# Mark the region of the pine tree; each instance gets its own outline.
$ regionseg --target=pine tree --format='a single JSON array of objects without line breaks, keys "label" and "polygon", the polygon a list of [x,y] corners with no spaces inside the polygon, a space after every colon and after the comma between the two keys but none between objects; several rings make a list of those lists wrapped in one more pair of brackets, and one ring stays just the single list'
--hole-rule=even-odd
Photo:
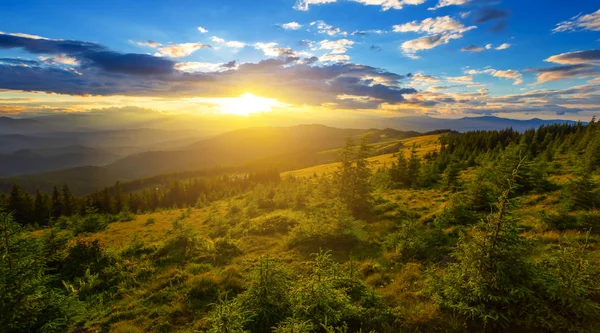
[{"label": "pine tree", "polygon": [[402,149],[398,153],[396,162],[395,162],[390,170],[391,177],[393,182],[399,187],[410,187],[410,182],[408,172],[408,162],[406,158]]},{"label": "pine tree", "polygon": [[48,207],[47,202],[44,197],[44,196],[39,189],[36,192],[35,196],[33,213],[35,222],[36,222],[42,225],[46,225],[48,223],[49,211]]},{"label": "pine tree", "polygon": [[528,240],[520,235],[516,222],[509,214],[510,204],[509,200],[517,180],[520,165],[519,163],[510,176],[504,176],[507,180],[506,187],[499,198],[496,206],[497,210],[474,227],[469,237],[462,235],[454,255],[456,261],[450,264],[436,283],[437,290],[435,298],[440,305],[458,313],[467,319],[469,326],[479,327],[485,331],[489,328],[493,331],[520,326],[519,320],[526,316],[530,298],[533,293],[533,265],[523,259],[529,248]]},{"label": "pine tree", "polygon": [[77,211],[76,206],[76,199],[67,184],[64,184],[62,190],[62,202],[63,200],[62,209],[62,215],[69,216],[73,215]]},{"label": "pine tree", "polygon": [[51,214],[53,218],[57,218],[61,216],[63,212],[63,202],[61,194],[56,186],[55,185],[52,192],[51,203],[52,208],[51,210]]},{"label": "pine tree", "polygon": [[408,177],[409,187],[414,187],[417,183],[421,166],[421,163],[416,150],[416,146],[414,143],[411,150],[411,156],[408,162]]}]

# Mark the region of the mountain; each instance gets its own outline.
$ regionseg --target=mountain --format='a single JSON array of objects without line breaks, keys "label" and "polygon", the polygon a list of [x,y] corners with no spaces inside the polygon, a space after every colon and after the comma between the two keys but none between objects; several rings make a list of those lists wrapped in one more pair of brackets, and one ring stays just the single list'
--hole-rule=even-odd
[{"label": "mountain", "polygon": [[384,149],[394,144],[400,139],[420,135],[416,132],[403,132],[391,129],[381,130],[341,129],[318,125],[299,125],[288,127],[273,127],[251,128],[233,131],[199,141],[180,149],[154,151],[132,155],[102,167],[86,166],[10,178],[0,179],[0,190],[6,191],[12,183],[17,183],[26,189],[31,191],[37,188],[47,190],[58,184],[68,183],[77,194],[85,194],[102,187],[111,185],[118,180],[124,181],[149,177],[164,174],[197,170],[200,174],[212,169],[213,174],[223,167],[228,167],[229,172],[242,172],[276,164],[280,170],[289,170],[334,161],[338,154],[337,149],[343,146],[347,137],[359,137],[365,133],[369,133],[374,150]]},{"label": "mountain", "polygon": [[21,150],[8,154],[0,155],[0,175],[5,177],[10,176],[29,174],[89,165],[103,165],[114,161],[118,156],[102,150],[83,146],[67,146],[40,150]]},{"label": "mountain", "polygon": [[544,120],[536,118],[526,120],[522,120],[503,118],[492,116],[470,117],[466,117],[455,119],[436,118],[425,116],[411,116],[409,117],[371,118],[356,119],[345,121],[348,126],[356,128],[386,128],[388,127],[403,131],[408,131],[427,132],[442,129],[449,129],[461,132],[477,130],[498,130],[508,128],[512,128],[518,131],[523,131],[544,125],[548,125],[560,123],[574,123],[576,122],[565,120]]}]

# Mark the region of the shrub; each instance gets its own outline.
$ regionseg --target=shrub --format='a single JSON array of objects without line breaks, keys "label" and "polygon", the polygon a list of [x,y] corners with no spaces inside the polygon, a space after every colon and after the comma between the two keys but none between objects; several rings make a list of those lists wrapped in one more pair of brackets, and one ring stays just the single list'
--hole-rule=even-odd
[{"label": "shrub", "polygon": [[243,252],[237,245],[234,241],[227,237],[221,238],[214,241],[214,245],[215,257],[214,262],[217,264],[224,264],[229,262],[233,258],[242,254]]},{"label": "shrub", "polygon": [[288,246],[293,247],[304,246],[309,248],[315,250],[321,247],[330,248],[339,248],[353,245],[364,240],[364,223],[355,219],[350,210],[342,203],[337,200],[331,208],[322,208],[296,225],[290,232],[287,239]]},{"label": "shrub", "polygon": [[187,294],[187,299],[191,302],[193,307],[198,308],[202,308],[217,301],[221,292],[220,290],[220,286],[222,278],[216,274],[206,273],[201,275],[192,277],[187,283],[190,288]]},{"label": "shrub", "polygon": [[125,211],[123,211],[117,215],[117,217],[118,221],[123,222],[127,222],[135,220],[136,216],[135,214],[127,210]]},{"label": "shrub", "polygon": [[261,235],[270,235],[278,233],[287,233],[292,228],[298,224],[298,220],[292,217],[286,215],[280,214],[274,214],[258,218],[250,221],[250,226],[248,232],[252,234]]},{"label": "shrub", "polygon": [[75,227],[75,234],[86,233],[92,233],[104,230],[108,226],[109,222],[107,217],[97,213],[97,210],[89,208],[85,215],[79,222]]},{"label": "shrub", "polygon": [[146,226],[154,225],[156,223],[156,219],[152,217],[150,217],[146,220],[145,225]]},{"label": "shrub", "polygon": [[100,239],[88,237],[77,237],[69,242],[67,246],[67,254],[64,260],[61,275],[68,280],[77,277],[82,277],[88,269],[92,275],[101,271],[110,264],[110,259],[106,253],[106,246]]}]

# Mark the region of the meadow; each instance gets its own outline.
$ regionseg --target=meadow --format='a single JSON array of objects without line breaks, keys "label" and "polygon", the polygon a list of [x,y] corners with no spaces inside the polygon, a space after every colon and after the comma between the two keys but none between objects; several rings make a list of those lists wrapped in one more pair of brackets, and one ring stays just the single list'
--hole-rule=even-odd
[{"label": "meadow", "polygon": [[199,194],[193,191],[200,182],[191,178],[166,187],[159,198],[165,207],[133,210],[131,198],[118,191],[107,191],[112,214],[93,206],[93,197],[81,199],[94,209],[55,218],[46,226],[19,225],[18,214],[2,213],[2,285],[4,289],[0,325],[3,331],[86,332],[557,332],[592,332],[600,330],[599,248],[598,169],[600,158],[600,126],[593,122],[588,125],[554,125],[522,133],[505,131],[434,134],[393,141],[402,143],[398,152],[373,156],[385,145],[356,137],[334,152],[339,161],[278,174],[271,169],[253,175],[228,175],[205,181]]}]

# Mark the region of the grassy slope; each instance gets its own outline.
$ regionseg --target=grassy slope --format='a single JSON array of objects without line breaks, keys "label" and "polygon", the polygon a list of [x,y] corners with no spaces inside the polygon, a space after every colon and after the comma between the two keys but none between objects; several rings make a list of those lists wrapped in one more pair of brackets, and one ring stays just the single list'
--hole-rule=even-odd
[{"label": "grassy slope", "polygon": [[[361,276],[382,298],[389,306],[396,307],[407,325],[415,327],[440,317],[440,311],[432,301],[420,296],[427,279],[426,268],[421,262],[413,261],[400,265],[390,265],[390,260],[381,249],[380,243],[399,221],[398,211],[407,210],[415,214],[420,223],[430,222],[447,204],[453,194],[437,189],[422,190],[386,190],[377,194],[388,207],[379,209],[379,213],[365,220],[366,241],[364,246],[339,250],[333,253],[336,260],[347,260],[350,253],[358,263]],[[91,318],[88,325],[114,332],[173,331],[183,327],[198,325],[198,316],[187,312],[188,302],[183,296],[199,273],[193,271],[193,265],[182,267],[166,267],[152,272],[152,278],[125,292],[125,297]],[[252,194],[244,194],[236,197],[215,202],[201,208],[171,210],[138,215],[134,221],[112,223],[106,230],[95,235],[105,241],[112,251],[121,251],[129,246],[135,236],[151,245],[161,245],[178,216],[189,214],[183,221],[202,236],[208,238],[212,228],[205,221],[212,215],[227,216],[233,207],[244,207],[253,199]],[[224,266],[214,266],[199,276],[220,276],[224,279],[238,279],[242,285],[247,272],[263,254],[287,262],[292,267],[303,270],[303,262],[310,259],[310,251],[287,247],[285,234],[262,235],[242,234],[233,239],[244,252]],[[557,246],[564,238],[583,239],[582,234],[574,231],[559,232],[546,230],[539,222],[539,213],[549,210],[556,211],[560,205],[559,192],[550,192],[543,195],[533,194],[523,197],[514,212],[526,227],[525,234],[538,242],[540,251]],[[416,143],[420,155],[435,149],[438,135],[401,140],[407,148]],[[246,217],[250,224],[264,216],[285,215],[300,219],[306,214],[302,210],[279,209],[275,210],[261,210],[259,217]],[[303,177],[335,171],[336,164],[332,163],[294,171],[287,174]],[[370,158],[374,162],[390,164],[393,153]],[[594,248],[591,258],[597,266],[600,262],[600,249]],[[568,176],[563,173],[551,178],[562,184]],[[467,179],[472,177],[473,171],[468,169],[460,178]],[[181,276],[185,277],[181,284],[172,285],[173,281]],[[168,295],[167,299],[155,300],[156,294]],[[600,240],[597,235],[593,235],[590,243],[595,244]],[[154,224],[146,224],[149,219],[155,220]]]},{"label": "grassy slope", "polygon": [[[405,148],[402,150],[408,158],[413,144],[416,144],[418,155],[423,156],[428,152],[432,152],[439,149],[439,145],[438,140],[441,134],[435,134],[399,140],[397,142],[401,143]],[[315,174],[319,175],[331,173],[338,169],[339,163],[333,163],[323,164],[298,170],[291,171],[283,173],[282,176],[292,175],[299,177],[309,177]],[[388,165],[389,166],[395,159],[396,152],[372,157],[368,159],[371,163],[371,166],[376,167]],[[382,144],[374,145],[375,150],[381,146],[388,145],[391,143],[390,142],[386,142]],[[327,151],[326,153],[335,153],[336,155],[339,153],[339,149]],[[396,142],[395,140],[391,142]]]}]

